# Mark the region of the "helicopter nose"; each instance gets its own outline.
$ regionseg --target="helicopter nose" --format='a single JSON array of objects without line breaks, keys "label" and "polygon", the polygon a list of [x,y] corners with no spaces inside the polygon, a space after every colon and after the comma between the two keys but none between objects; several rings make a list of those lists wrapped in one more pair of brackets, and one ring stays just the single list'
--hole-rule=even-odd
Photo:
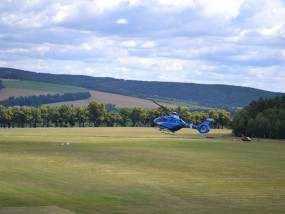
[{"label": "helicopter nose", "polygon": [[156,118],[156,120],[155,118],[153,122],[156,123],[160,122],[161,121],[160,118]]}]

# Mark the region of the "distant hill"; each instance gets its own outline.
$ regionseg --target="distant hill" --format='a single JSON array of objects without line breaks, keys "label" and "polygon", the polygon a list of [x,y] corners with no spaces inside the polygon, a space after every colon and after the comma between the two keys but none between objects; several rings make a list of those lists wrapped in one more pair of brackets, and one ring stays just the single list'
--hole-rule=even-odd
[{"label": "distant hill", "polygon": [[38,73],[8,68],[0,68],[0,78],[26,80],[52,83],[68,85],[86,88],[90,90],[113,93],[123,95],[147,99],[157,99],[175,102],[177,101],[182,102],[196,104],[203,106],[219,108],[232,108],[243,107],[248,104],[253,100],[256,100],[260,97],[267,98],[284,95],[281,93],[276,93],[247,87],[223,85],[212,85],[188,83],[165,82],[149,81],[140,81],[117,79],[105,77],[93,77],[81,75],[71,75]]}]

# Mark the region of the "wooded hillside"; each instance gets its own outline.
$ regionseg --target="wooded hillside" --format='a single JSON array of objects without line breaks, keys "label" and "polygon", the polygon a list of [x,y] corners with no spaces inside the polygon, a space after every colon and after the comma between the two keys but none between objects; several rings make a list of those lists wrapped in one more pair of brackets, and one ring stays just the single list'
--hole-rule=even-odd
[{"label": "wooded hillside", "polygon": [[230,108],[243,107],[248,104],[253,100],[257,100],[259,97],[268,98],[282,95],[282,93],[277,93],[245,87],[224,85],[212,85],[188,83],[165,82],[145,81],[139,81],[97,77],[93,77],[80,75],[65,75],[63,74],[59,75],[42,73],[38,73],[8,68],[0,68],[0,78],[6,78],[24,80],[28,80],[61,84],[83,87],[94,90],[142,98],[168,99],[180,100],[197,103],[203,106],[221,108]]}]

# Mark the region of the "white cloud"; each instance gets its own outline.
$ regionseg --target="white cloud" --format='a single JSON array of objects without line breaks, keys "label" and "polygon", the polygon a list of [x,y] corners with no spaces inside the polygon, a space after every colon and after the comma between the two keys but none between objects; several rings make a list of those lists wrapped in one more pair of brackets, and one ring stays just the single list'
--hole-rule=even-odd
[{"label": "white cloud", "polygon": [[116,22],[118,24],[122,24],[123,25],[128,24],[128,20],[127,19],[119,18],[121,19],[117,19]]},{"label": "white cloud", "polygon": [[60,23],[66,20],[69,16],[70,12],[68,7],[62,7],[59,5],[55,5],[55,7],[56,13],[51,17],[52,21],[56,23]]},{"label": "white cloud", "polygon": [[129,40],[131,41],[126,41],[122,42],[122,45],[129,48],[133,48],[136,47],[137,44],[136,43],[134,40]]},{"label": "white cloud", "polygon": [[146,49],[150,48],[154,48],[155,46],[155,42],[151,41],[146,41],[148,42],[144,42],[141,46],[143,48],[148,48]]},{"label": "white cloud", "polygon": [[0,66],[15,67],[40,72],[83,74],[102,76],[122,77],[128,79],[156,80],[209,83],[237,84],[284,92],[285,42],[285,4],[280,0],[158,0],[141,1],[137,0],[63,0],[59,1],[51,0],[19,0],[15,1],[3,0],[0,7]]},{"label": "white cloud", "polygon": [[130,67],[139,67],[143,70],[150,70],[166,72],[166,73],[171,72],[178,72],[183,70],[183,64],[186,62],[182,60],[172,59],[156,58],[128,57],[121,57],[116,59],[116,61],[120,64],[124,65],[126,64]]},{"label": "white cloud", "polygon": [[126,2],[123,0],[107,0],[109,1],[103,0],[99,0],[95,1],[92,1],[91,5],[95,6],[96,11],[100,12],[104,12],[104,11],[108,10],[117,6],[123,2]]},{"label": "white cloud", "polygon": [[50,46],[48,45],[42,45],[44,46],[40,46],[36,48],[40,55],[44,55],[46,53],[50,50]]},{"label": "white cloud", "polygon": [[7,67],[8,63],[5,61],[0,61],[0,66]]},{"label": "white cloud", "polygon": [[214,0],[216,1],[208,0],[201,0],[200,2],[202,9],[203,12],[205,16],[223,18],[221,19],[227,20],[235,18],[240,14],[240,9],[241,5],[245,3],[245,0]]}]

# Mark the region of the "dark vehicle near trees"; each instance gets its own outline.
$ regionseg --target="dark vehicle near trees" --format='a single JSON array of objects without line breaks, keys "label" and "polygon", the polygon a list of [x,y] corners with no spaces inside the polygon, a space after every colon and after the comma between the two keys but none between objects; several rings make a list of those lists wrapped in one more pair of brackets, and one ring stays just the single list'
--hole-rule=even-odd
[{"label": "dark vehicle near trees", "polygon": [[246,136],[242,136],[240,139],[242,140],[240,141],[251,141],[251,138]]}]

